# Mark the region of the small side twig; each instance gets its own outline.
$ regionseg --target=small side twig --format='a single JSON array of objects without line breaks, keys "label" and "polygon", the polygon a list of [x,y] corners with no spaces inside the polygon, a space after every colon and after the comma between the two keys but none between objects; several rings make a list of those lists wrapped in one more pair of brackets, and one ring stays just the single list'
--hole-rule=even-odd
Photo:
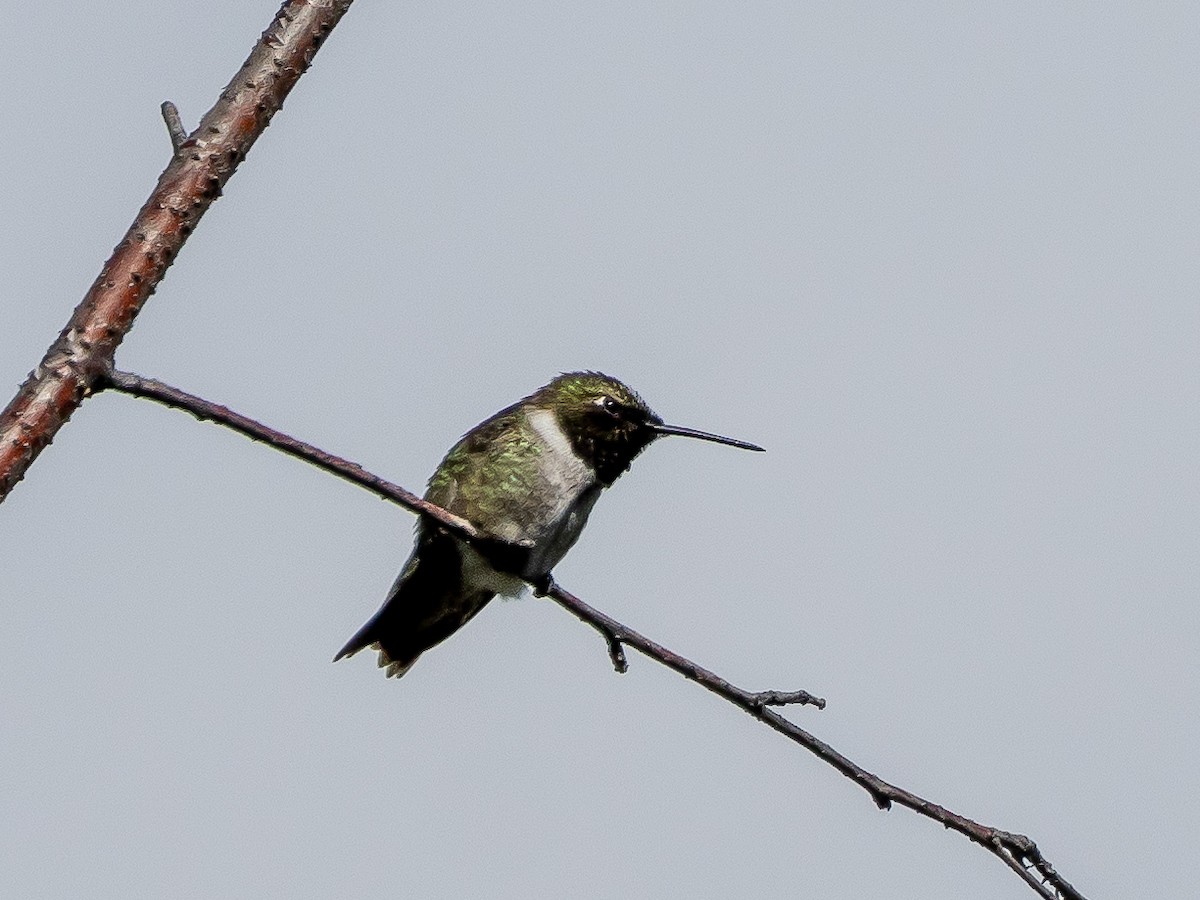
[{"label": "small side twig", "polygon": [[177,154],[188,139],[188,134],[182,123],[181,117],[177,107],[172,101],[167,100],[162,103],[160,109],[174,150]]},{"label": "small side twig", "polygon": [[619,674],[625,674],[629,667],[622,643],[615,635],[609,634],[605,634],[609,656],[615,671]]},{"label": "small side twig", "polygon": [[[621,672],[628,668],[623,646],[627,645],[728,700],[758,718],[773,714],[766,707],[794,704],[808,704],[824,710],[826,701],[805,691],[784,692],[776,691],[751,692],[733,685],[713,672],[653,641],[633,629],[597,610],[551,580],[544,594],[598,631],[605,639],[616,668]],[[619,654],[619,665],[615,654]]]},{"label": "small side twig", "polygon": [[[1086,900],[1083,895],[1055,870],[1033,841],[1026,836],[983,825],[879,778],[780,714],[772,707],[802,703],[823,708],[825,701],[804,691],[747,691],[644,636],[561,588],[548,576],[530,585],[536,594],[549,597],[604,636],[613,664],[619,672],[628,668],[623,647],[628,646],[693,681],[736,706],[810,752],[864,789],[880,809],[888,810],[896,803],[963,835],[996,856],[1040,896],[1049,900]],[[341,477],[432,520],[463,538],[494,550],[522,550],[478,531],[470,523],[351,463],[232,411],[152,379],[109,370],[98,379],[97,389],[109,387],[187,411],[200,419],[223,425]]]},{"label": "small side twig", "polygon": [[[609,657],[615,671],[619,674],[627,674],[629,666],[620,634],[605,623],[597,621],[587,622],[598,630],[605,641]],[[554,597],[556,591],[560,590],[552,574],[547,574],[529,583],[535,597]]]}]

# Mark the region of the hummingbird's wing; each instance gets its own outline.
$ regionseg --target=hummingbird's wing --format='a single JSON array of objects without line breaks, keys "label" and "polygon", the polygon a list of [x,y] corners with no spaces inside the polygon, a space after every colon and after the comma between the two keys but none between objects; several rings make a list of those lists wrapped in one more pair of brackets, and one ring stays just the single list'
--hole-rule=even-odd
[{"label": "hummingbird's wing", "polygon": [[[335,661],[373,645],[379,652],[379,665],[391,676],[403,675],[420,654],[458,630],[495,596],[495,591],[464,576],[464,551],[459,541],[440,529],[420,523],[417,530],[417,547],[392,587],[382,608],[341,648]],[[497,522],[510,522],[514,498],[528,490],[522,479],[511,480],[508,463],[517,462],[530,452],[530,440],[516,404],[491,417],[464,436],[449,452],[430,480],[425,498],[487,530]]]},{"label": "hummingbird's wing", "polygon": [[515,505],[529,493],[538,471],[528,464],[537,451],[534,437],[517,404],[496,414],[467,433],[446,455],[429,481],[425,498],[466,519],[485,531],[495,528],[497,521],[510,518]]},{"label": "hummingbird's wing", "polygon": [[335,657],[335,662],[372,645],[379,653],[379,667],[386,667],[388,677],[398,677],[404,674],[424,651],[446,639],[473,617],[496,595],[492,592],[471,588],[463,584],[461,551],[457,541],[445,532],[431,529],[420,534],[417,548],[393,585],[383,606],[346,644]]}]

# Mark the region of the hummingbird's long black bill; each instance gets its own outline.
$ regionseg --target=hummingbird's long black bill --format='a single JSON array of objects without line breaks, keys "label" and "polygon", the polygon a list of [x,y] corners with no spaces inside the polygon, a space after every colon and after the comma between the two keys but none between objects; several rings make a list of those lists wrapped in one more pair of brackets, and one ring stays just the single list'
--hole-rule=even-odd
[{"label": "hummingbird's long black bill", "polygon": [[752,443],[690,428],[663,424],[652,424],[651,426],[655,432],[661,435],[675,435],[689,437],[753,451],[764,452],[765,448]]}]

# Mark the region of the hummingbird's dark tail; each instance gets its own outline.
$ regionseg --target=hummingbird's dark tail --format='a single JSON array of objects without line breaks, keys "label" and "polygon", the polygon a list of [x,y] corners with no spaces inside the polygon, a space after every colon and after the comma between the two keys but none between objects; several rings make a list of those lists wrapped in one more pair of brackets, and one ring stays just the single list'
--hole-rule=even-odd
[{"label": "hummingbird's dark tail", "polygon": [[421,536],[418,547],[393,585],[383,606],[359,629],[334,658],[335,662],[371,646],[379,652],[378,664],[389,677],[399,677],[406,673],[424,651],[444,640],[464,625],[496,595],[487,591],[464,592],[461,577],[461,557],[457,542],[447,534],[435,531]]},{"label": "hummingbird's dark tail", "polygon": [[374,645],[380,652],[379,665],[388,667],[388,676],[401,676],[416,661],[416,655],[409,659],[396,659],[380,644],[381,637],[392,630],[387,620],[395,617],[387,615],[392,598],[390,596],[388,602],[358,630],[343,647],[334,658],[334,662],[353,655],[363,649]]}]

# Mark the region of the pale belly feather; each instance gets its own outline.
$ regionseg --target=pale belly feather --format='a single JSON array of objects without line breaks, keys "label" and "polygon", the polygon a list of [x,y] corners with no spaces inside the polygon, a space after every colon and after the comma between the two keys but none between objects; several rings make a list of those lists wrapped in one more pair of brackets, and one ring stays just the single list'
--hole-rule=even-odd
[{"label": "pale belly feather", "polygon": [[[512,518],[497,523],[494,530],[498,537],[532,542],[533,548],[523,573],[527,578],[548,574],[577,540],[602,489],[593,469],[576,454],[558,424],[556,416],[550,410],[534,409],[529,414],[529,422],[543,446],[538,458],[539,497],[523,512],[529,514],[529,521],[519,522]],[[479,554],[464,546],[465,573],[470,582],[506,595],[518,594],[525,584],[520,578],[495,571]]]}]

